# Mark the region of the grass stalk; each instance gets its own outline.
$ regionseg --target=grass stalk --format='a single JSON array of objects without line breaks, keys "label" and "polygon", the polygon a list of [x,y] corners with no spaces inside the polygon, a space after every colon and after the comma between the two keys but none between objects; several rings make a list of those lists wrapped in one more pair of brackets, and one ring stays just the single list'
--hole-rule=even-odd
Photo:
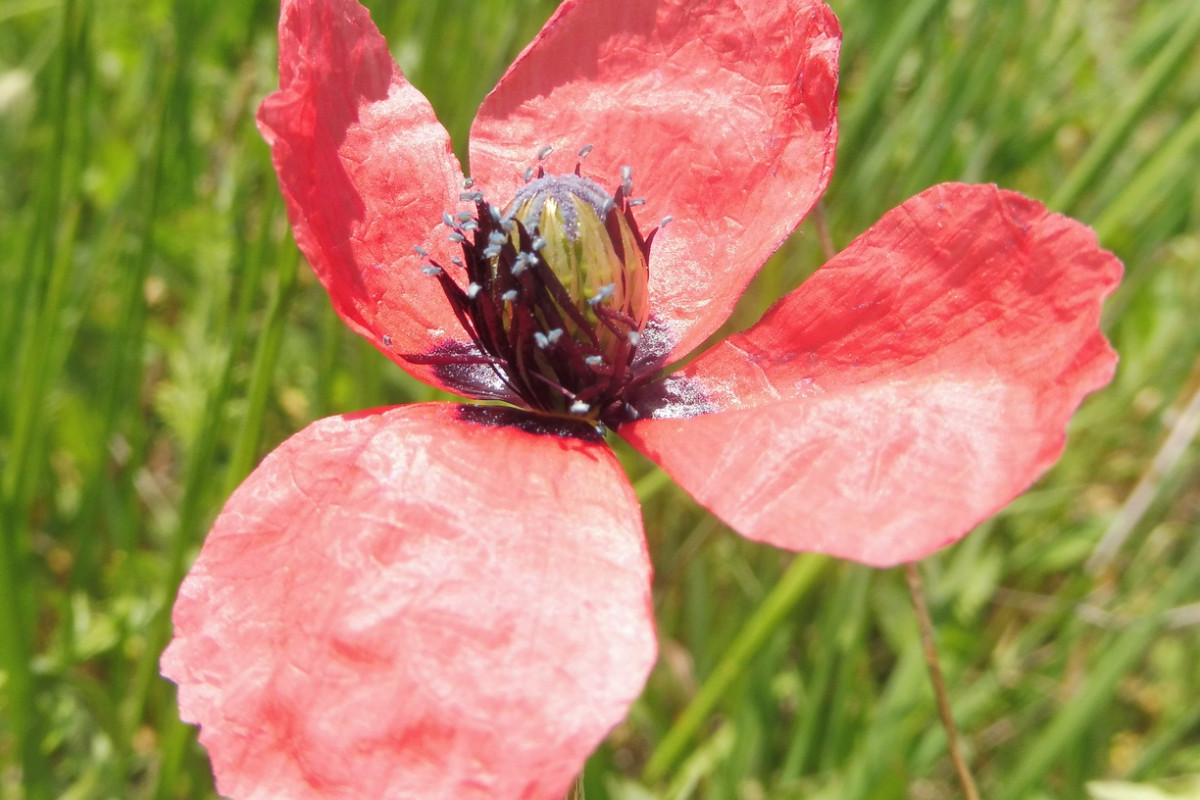
[{"label": "grass stalk", "polygon": [[747,621],[741,632],[725,651],[719,663],[652,753],[642,773],[643,780],[650,785],[661,781],[684,754],[688,746],[726,692],[799,602],[812,588],[829,563],[829,558],[808,554],[797,556],[764,601]]}]

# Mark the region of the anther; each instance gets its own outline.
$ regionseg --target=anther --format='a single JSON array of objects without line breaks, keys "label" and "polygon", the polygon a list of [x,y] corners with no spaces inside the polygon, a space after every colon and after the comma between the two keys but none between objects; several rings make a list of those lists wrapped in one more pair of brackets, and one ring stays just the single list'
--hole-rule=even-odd
[{"label": "anther", "polygon": [[478,229],[478,223],[473,219],[467,219],[460,225],[460,229],[465,231],[469,231]]},{"label": "anther", "polygon": [[583,158],[587,157],[593,149],[594,145],[588,144],[581,148],[578,152],[578,157]]},{"label": "anther", "polygon": [[585,363],[590,367],[597,367],[603,365],[603,358],[598,355],[593,355],[585,358]]},{"label": "anther", "polygon": [[547,243],[545,239],[540,236],[537,236],[532,240],[531,245],[531,249],[535,251],[539,251],[545,247]]},{"label": "anther", "polygon": [[465,237],[459,232],[456,231],[449,234],[448,237],[449,241],[457,243],[461,243],[465,242]]},{"label": "anther", "polygon": [[463,262],[459,257],[455,256],[450,258],[451,262],[457,266],[462,267],[465,266]]},{"label": "anther", "polygon": [[511,272],[514,276],[518,276],[526,270],[529,264],[529,255],[524,252],[520,252],[514,260],[511,270]]},{"label": "anther", "polygon": [[604,203],[602,208],[602,212],[605,217],[615,208],[616,204],[615,200],[611,197],[606,199]]},{"label": "anther", "polygon": [[628,342],[631,346],[636,347],[640,342],[640,334],[636,331],[629,331],[627,335]]},{"label": "anther", "polygon": [[451,217],[449,213],[443,211],[443,218],[442,216],[443,224],[452,228],[456,227],[455,220]]},{"label": "anther", "polygon": [[429,255],[426,249],[418,245],[414,245],[412,249],[413,249],[416,254],[423,258],[427,257]]},{"label": "anther", "polygon": [[611,283],[600,287],[596,295],[588,299],[588,303],[594,306],[609,299],[615,293],[615,283]]},{"label": "anther", "polygon": [[552,145],[546,145],[539,150],[537,156],[538,161],[543,160],[547,157],[552,153],[554,149]]},{"label": "anther", "polygon": [[483,287],[479,283],[471,282],[467,287],[465,292],[468,298],[473,300],[479,294]]},{"label": "anther", "polygon": [[382,342],[384,346],[390,348],[393,342],[391,336],[386,334],[382,338]]},{"label": "anther", "polygon": [[524,182],[528,183],[532,180],[534,175],[534,171],[533,167],[527,167],[523,174]]},{"label": "anther", "polygon": [[428,276],[438,276],[444,272],[441,268],[434,265],[425,265],[421,267],[422,273]]},{"label": "anther", "polygon": [[630,182],[632,177],[632,167],[627,165],[626,166],[622,166],[620,172],[623,184],[624,183]]},{"label": "anther", "polygon": [[484,248],[482,252],[485,257],[490,259],[499,257],[502,250],[502,246],[497,244],[492,244]]},{"label": "anther", "polygon": [[494,231],[489,234],[488,240],[490,245],[503,245],[508,238],[502,233],[498,231]]},{"label": "anther", "polygon": [[646,198],[636,197],[628,199],[628,204],[631,206],[640,206],[646,204]]},{"label": "anther", "polygon": [[539,349],[546,349],[550,343],[548,336],[540,331],[534,333],[534,340]]},{"label": "anther", "polygon": [[556,343],[563,335],[563,329],[559,328],[555,328],[546,333],[546,337],[549,343],[552,344]]},{"label": "anther", "polygon": [[575,401],[570,407],[571,413],[582,415],[588,413],[591,407],[585,402],[581,401]]},{"label": "anther", "polygon": [[483,196],[482,192],[466,192],[464,193],[460,193],[459,197],[460,201],[471,202],[479,202],[483,200]]},{"label": "anther", "polygon": [[471,219],[473,215],[468,211],[462,211],[457,214],[456,217],[460,222],[465,222]]},{"label": "anther", "polygon": [[659,228],[664,228],[675,219],[672,215],[667,215],[661,219],[659,224]]},{"label": "anther", "polygon": [[518,296],[518,292],[514,289],[510,289],[501,295],[501,299],[506,302],[511,302],[515,300]]},{"label": "anther", "polygon": [[474,185],[474,181],[472,177],[467,177],[462,181],[463,188],[468,189],[472,188]]}]

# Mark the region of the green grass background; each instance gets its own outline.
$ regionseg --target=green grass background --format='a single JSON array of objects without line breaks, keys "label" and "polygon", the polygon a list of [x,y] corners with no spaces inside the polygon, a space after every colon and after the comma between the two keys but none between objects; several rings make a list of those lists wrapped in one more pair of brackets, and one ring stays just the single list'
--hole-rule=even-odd
[{"label": "green grass background", "polygon": [[[311,420],[329,414],[432,397],[339,323],[292,243],[266,149],[252,122],[257,102],[275,86],[275,0],[138,0],[0,0],[0,797],[10,800],[213,798],[208,760],[176,713],[173,687],[156,674],[175,588],[225,498],[265,452]],[[1078,413],[1062,463],[1004,512],[922,566],[956,715],[984,795],[995,800],[1132,797],[1129,787],[1088,781],[1151,782],[1200,772],[1200,505],[1191,399],[1200,386],[1200,3],[1171,0],[831,0],[845,31],[838,169],[825,203],[833,239],[843,245],[904,198],[940,180],[995,181],[1089,222],[1128,265],[1125,283],[1106,307],[1105,325],[1123,359],[1116,380]],[[661,798],[944,798],[957,797],[902,575],[748,544],[716,522],[642,459],[622,448],[642,500],[655,567],[662,656],[644,696],[587,767],[590,800]],[[403,68],[434,105],[460,150],[478,102],[554,8],[549,0],[378,0],[369,4]],[[809,223],[768,265],[730,324],[742,328],[822,261]],[[1134,522],[1131,536],[1103,570],[1084,567],[1107,528],[1118,518]]]}]

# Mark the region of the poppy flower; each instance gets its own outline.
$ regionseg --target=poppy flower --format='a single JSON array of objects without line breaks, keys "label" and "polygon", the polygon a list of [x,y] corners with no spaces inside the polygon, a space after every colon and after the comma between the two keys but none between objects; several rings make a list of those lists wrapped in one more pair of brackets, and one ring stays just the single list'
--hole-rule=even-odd
[{"label": "poppy flower", "polygon": [[648,557],[636,496],[600,433],[612,428],[739,534],[794,551],[818,551],[880,567],[919,558],[955,540],[1026,488],[1061,454],[1066,422],[1086,394],[1110,380],[1116,357],[1097,328],[1101,301],[1119,280],[1120,266],[1084,226],[994,186],[938,185],[890,212],[751,327],[670,371],[723,323],[753,275],[803,219],[830,180],[836,137],[837,19],[820,0],[566,0],[483,103],[470,136],[471,179],[467,179],[428,103],[405,79],[367,13],[355,0],[284,0],[279,31],[281,88],[264,102],[258,120],[272,151],[296,240],[346,323],[414,377],[482,403],[421,403],[320,419],[277,447],[227,501],[179,593],[163,673],[178,684],[183,719],[199,723],[221,793],[237,800],[357,798],[560,800],[592,749],[628,711],[656,657]]}]

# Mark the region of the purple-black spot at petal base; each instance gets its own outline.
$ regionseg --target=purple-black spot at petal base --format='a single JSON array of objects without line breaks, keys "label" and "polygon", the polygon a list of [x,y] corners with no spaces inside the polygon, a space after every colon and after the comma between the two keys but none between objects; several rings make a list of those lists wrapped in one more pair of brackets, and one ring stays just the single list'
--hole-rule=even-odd
[{"label": "purple-black spot at petal base", "polygon": [[464,422],[495,427],[512,427],[531,434],[573,438],[591,442],[603,442],[603,436],[593,425],[581,420],[574,420],[531,413],[520,409],[501,406],[481,406],[460,404],[457,411],[458,418]]},{"label": "purple-black spot at petal base", "polygon": [[451,391],[474,398],[510,402],[519,402],[517,395],[507,386],[494,365],[494,359],[470,344],[456,341],[446,341],[425,354],[406,354],[402,356],[409,363],[432,365],[435,374],[444,386]]},{"label": "purple-black spot at petal base", "polygon": [[659,381],[653,382],[629,394],[627,400],[633,412],[632,418],[675,419],[684,419],[717,412],[720,407],[710,399],[707,392],[696,380],[677,376],[671,376]]}]

